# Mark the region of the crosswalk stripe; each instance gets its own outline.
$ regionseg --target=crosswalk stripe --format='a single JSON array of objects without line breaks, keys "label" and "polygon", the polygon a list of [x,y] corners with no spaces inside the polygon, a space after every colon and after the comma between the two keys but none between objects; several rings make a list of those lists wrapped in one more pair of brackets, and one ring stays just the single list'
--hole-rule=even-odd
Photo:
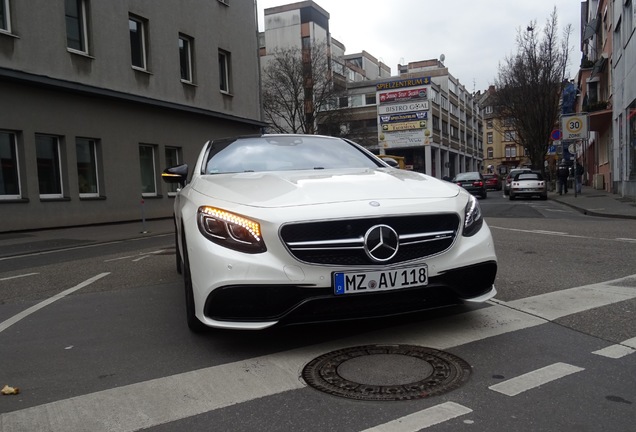
[{"label": "crosswalk stripe", "polygon": [[510,396],[515,396],[528,390],[551,382],[577,372],[583,371],[583,368],[563,363],[556,363],[545,367],[502,382],[489,387],[492,390]]},{"label": "crosswalk stripe", "polygon": [[612,345],[597,351],[591,352],[594,354],[604,356],[609,358],[618,359],[636,352],[636,337],[631,339],[624,341],[619,344]]},{"label": "crosswalk stripe", "polygon": [[[89,430],[93,432],[112,431],[128,432],[158,425],[255,399],[306,387],[300,378],[300,373],[305,364],[314,358],[327,352],[351,346],[373,344],[410,344],[435,348],[441,350],[547,323],[539,308],[550,298],[543,295],[523,304],[529,313],[523,309],[521,301],[495,303],[491,306],[423,323],[427,330],[422,332],[422,326],[412,325],[388,329],[326,343],[193,371],[57,401],[16,411],[0,414],[0,431],[14,432],[39,430],[72,432]],[[609,297],[598,293],[587,296],[586,305],[576,302],[564,301],[555,293],[554,299],[563,303],[557,312],[548,312],[547,317],[562,316],[605,305],[628,297],[628,293],[608,285],[617,295]],[[603,283],[587,287],[591,292],[602,291]],[[631,298],[636,297],[636,290],[632,289]],[[575,288],[570,295],[579,293]]]},{"label": "crosswalk stripe", "polygon": [[453,402],[446,402],[409,415],[378,426],[367,429],[361,432],[415,432],[472,412],[474,410]]},{"label": "crosswalk stripe", "polygon": [[630,299],[636,298],[636,275],[631,275],[619,279],[558,291],[507,302],[506,305],[513,308],[551,321],[568,315]]}]

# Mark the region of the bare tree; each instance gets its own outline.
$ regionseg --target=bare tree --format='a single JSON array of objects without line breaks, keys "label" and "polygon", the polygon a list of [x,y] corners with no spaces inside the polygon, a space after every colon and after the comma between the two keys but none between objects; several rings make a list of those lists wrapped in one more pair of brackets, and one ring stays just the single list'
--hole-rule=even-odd
[{"label": "bare tree", "polygon": [[569,37],[572,32],[572,25],[567,25],[563,34],[563,41],[559,44],[557,11],[555,7],[542,33],[543,37],[539,38],[536,22],[531,22],[527,28],[518,30],[517,42],[518,50],[516,54],[506,58],[499,66],[498,77],[495,81],[496,92],[494,96],[498,116],[504,119],[501,125],[511,125],[516,132],[515,139],[516,143],[524,147],[528,153],[533,169],[544,171],[544,162],[550,141],[551,131],[557,126],[561,93],[567,67],[569,51]]},{"label": "bare tree", "polygon": [[338,110],[338,99],[345,95],[345,87],[335,81],[331,66],[331,58],[328,47],[325,43],[315,43],[311,47],[278,49],[266,61],[262,75],[262,87],[263,107],[265,119],[272,131],[282,133],[294,133],[313,134],[316,130],[316,122],[319,115],[322,123],[344,121],[345,110]]}]

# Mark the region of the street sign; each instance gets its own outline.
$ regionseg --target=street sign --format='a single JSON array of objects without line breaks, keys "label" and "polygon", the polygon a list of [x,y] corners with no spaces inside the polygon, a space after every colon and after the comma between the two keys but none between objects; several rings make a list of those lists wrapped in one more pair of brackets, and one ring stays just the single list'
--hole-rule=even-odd
[{"label": "street sign", "polygon": [[554,129],[551,133],[551,138],[553,141],[557,141],[561,139],[562,135],[561,130],[557,129]]},{"label": "street sign", "polygon": [[578,114],[576,115],[572,115],[562,116],[561,119],[563,134],[562,139],[567,140],[588,139],[588,114]]}]

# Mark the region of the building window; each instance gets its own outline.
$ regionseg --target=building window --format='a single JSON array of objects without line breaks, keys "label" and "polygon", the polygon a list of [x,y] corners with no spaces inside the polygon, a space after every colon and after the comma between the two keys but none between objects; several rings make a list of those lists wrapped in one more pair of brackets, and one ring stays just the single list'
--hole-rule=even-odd
[{"label": "building window", "polygon": [[492,132],[488,132],[487,135],[487,144],[492,144],[493,142],[493,134]]},{"label": "building window", "polygon": [[0,199],[17,199],[21,198],[20,183],[20,176],[16,141],[15,134],[7,132],[0,131]]},{"label": "building window", "polygon": [[147,70],[146,34],[145,22],[138,18],[131,17],[129,19],[129,25],[132,66],[143,70]]},{"label": "building window", "polygon": [[442,120],[442,136],[448,136],[449,130],[449,125],[447,121]]},{"label": "building window", "polygon": [[76,138],[76,148],[77,166],[78,182],[79,196],[84,198],[91,197],[99,197],[98,175],[97,152],[97,143],[94,139]]},{"label": "building window", "polygon": [[62,198],[63,184],[62,186],[61,168],[60,147],[58,138],[53,136],[43,135],[36,135],[36,147],[37,167],[39,190],[40,198]]},{"label": "building window", "polygon": [[9,0],[0,0],[0,31],[11,32],[10,11],[9,4]]},{"label": "building window", "polygon": [[504,141],[508,142],[513,141],[515,140],[516,136],[516,132],[514,131],[505,131],[504,134]]},{"label": "building window", "polygon": [[[180,165],[180,149],[175,147],[165,147],[165,162],[167,167],[172,167]],[[171,196],[175,195],[179,186],[173,183],[168,183],[167,185],[168,195]]]},{"label": "building window", "polygon": [[155,147],[151,145],[140,145],[139,149],[141,178],[142,196],[157,196],[156,185],[155,156]]},{"label": "building window", "polygon": [[84,53],[88,53],[86,18],[86,0],[65,0],[65,7],[66,30],[67,38],[67,48]]},{"label": "building window", "polygon": [[493,127],[493,120],[487,120],[486,124],[488,129],[492,129]]},{"label": "building window", "polygon": [[181,80],[185,82],[192,83],[193,81],[192,70],[192,39],[183,35],[179,35],[179,48],[180,70],[180,74]]},{"label": "building window", "polygon": [[218,55],[219,71],[219,78],[220,88],[221,92],[226,93],[230,93],[231,89],[231,68],[230,53],[219,49]]},{"label": "building window", "polygon": [[440,129],[440,118],[434,115],[433,114],[432,120],[433,118],[433,130],[439,131]]},{"label": "building window", "polygon": [[494,156],[494,149],[492,147],[488,147],[487,150],[487,157],[488,159],[492,159]]},{"label": "building window", "polygon": [[486,114],[492,114],[493,112],[493,106],[486,106],[485,111]]},{"label": "building window", "polygon": [[516,146],[506,146],[505,150],[505,154],[506,158],[516,158],[517,156],[517,150]]},{"label": "building window", "polygon": [[365,104],[368,105],[376,105],[376,94],[366,94],[365,97]]},{"label": "building window", "polygon": [[349,101],[348,97],[344,96],[345,97],[339,97],[338,100],[338,104],[339,108],[345,108],[349,106]]},{"label": "building window", "polygon": [[459,132],[458,128],[452,125],[450,127],[450,134],[452,138],[458,139],[459,137]]}]

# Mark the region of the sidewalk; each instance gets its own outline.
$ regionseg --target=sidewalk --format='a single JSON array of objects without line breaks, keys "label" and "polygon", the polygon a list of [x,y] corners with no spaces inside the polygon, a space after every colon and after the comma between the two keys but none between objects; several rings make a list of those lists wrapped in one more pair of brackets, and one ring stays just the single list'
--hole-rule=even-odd
[{"label": "sidewalk", "polygon": [[[0,233],[0,260],[7,257],[30,254],[75,247],[160,235],[172,234],[174,230],[172,218],[161,219],[123,223],[64,228],[50,229],[35,231]],[[583,186],[582,193],[575,197],[573,190],[569,190],[568,194],[560,195],[555,192],[549,192],[548,198],[573,208],[587,215],[614,218],[632,219],[636,220],[636,201],[628,199],[600,190],[595,190],[588,186]],[[172,238],[166,240],[172,242]]]},{"label": "sidewalk", "polygon": [[582,186],[582,192],[575,197],[574,190],[570,188],[567,194],[559,195],[556,191],[548,193],[548,198],[573,208],[587,215],[593,216],[628,219],[636,219],[636,200],[628,198],[623,198],[617,195],[601,190],[596,190],[589,186]]}]

